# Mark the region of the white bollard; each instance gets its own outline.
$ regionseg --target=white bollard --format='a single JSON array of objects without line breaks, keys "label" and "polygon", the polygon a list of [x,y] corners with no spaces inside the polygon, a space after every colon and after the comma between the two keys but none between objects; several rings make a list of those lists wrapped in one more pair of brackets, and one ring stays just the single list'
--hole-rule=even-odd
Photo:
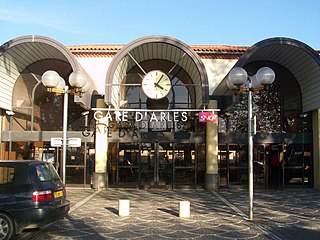
[{"label": "white bollard", "polygon": [[122,200],[124,199],[120,200],[119,199],[118,215],[121,216],[129,216],[130,210],[130,200]]},{"label": "white bollard", "polygon": [[185,218],[189,218],[190,216],[190,202],[188,201],[180,201],[179,204],[179,217]]}]

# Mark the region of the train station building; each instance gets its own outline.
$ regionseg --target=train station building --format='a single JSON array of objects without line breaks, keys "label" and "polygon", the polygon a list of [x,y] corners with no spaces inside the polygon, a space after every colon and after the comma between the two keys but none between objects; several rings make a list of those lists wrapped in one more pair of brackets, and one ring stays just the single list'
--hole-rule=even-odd
[{"label": "train station building", "polygon": [[[246,91],[232,91],[228,85],[228,74],[234,67],[243,67],[251,78],[261,67],[269,67],[275,72],[275,81],[266,90],[254,92],[252,100],[256,131],[253,140],[253,165],[254,187],[268,189],[305,188],[320,188],[320,52],[298,40],[280,37],[265,39],[251,46],[205,45],[188,45],[177,39],[167,36],[145,36],[123,45],[87,45],[67,46],[46,36],[28,35],[9,40],[0,46],[0,123],[1,159],[32,159],[52,162],[61,174],[67,184],[82,184],[97,188],[136,188],[143,189],[156,188],[171,189],[186,188],[193,189],[198,188],[215,189],[248,186],[248,100]],[[67,87],[57,92],[56,87],[47,87],[42,83],[46,71],[55,71],[65,82]],[[81,87],[73,88],[71,77],[74,73],[81,73],[87,83]],[[72,140],[79,141],[79,145],[73,145]],[[62,138],[66,146],[59,144]]]}]

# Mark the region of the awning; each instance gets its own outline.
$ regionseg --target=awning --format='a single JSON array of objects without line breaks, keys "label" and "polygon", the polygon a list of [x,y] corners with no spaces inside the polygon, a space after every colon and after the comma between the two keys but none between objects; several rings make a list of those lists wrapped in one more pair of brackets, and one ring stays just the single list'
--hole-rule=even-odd
[{"label": "awning", "polygon": [[[291,96],[291,101],[302,101],[302,108],[303,112],[311,111],[320,108],[320,58],[318,53],[310,47],[299,41],[287,38],[278,37],[261,41],[249,48],[239,60],[234,67],[243,67],[248,71],[251,65],[251,70],[256,70],[263,66],[269,66],[275,70],[276,76],[276,81],[281,80],[278,78],[282,78],[286,81],[285,84],[281,84],[281,89],[282,94],[290,94],[292,87],[298,83],[298,88],[300,88],[301,98],[300,100],[294,98],[294,96]],[[233,95],[226,85],[227,75],[213,93],[213,97]],[[277,69],[286,69],[288,74],[284,75],[282,74],[284,71],[277,72]],[[224,108],[231,102],[226,101],[224,106],[218,106]]]},{"label": "awning", "polygon": [[[3,44],[0,48],[0,80],[1,84],[0,93],[0,108],[8,110],[12,110],[21,108],[31,106],[31,96],[33,88],[40,80],[43,73],[47,70],[51,69],[57,71],[66,81],[72,71],[83,70],[82,68],[73,55],[64,45],[50,38],[43,36],[29,35],[13,39]],[[89,108],[91,104],[91,96],[95,86],[89,75],[88,80],[91,84],[91,90],[84,94],[82,98],[75,97],[75,101]],[[18,96],[14,97],[13,92],[19,92]],[[23,78],[23,80],[17,84],[18,78]]]}]

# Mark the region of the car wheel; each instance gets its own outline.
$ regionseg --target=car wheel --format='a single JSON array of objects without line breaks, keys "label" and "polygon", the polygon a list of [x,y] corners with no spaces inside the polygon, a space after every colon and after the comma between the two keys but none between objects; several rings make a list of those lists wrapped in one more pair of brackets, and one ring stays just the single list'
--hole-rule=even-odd
[{"label": "car wheel", "polygon": [[14,224],[11,218],[7,214],[1,213],[0,214],[0,240],[6,240],[13,239],[14,235],[15,237],[14,230]]}]

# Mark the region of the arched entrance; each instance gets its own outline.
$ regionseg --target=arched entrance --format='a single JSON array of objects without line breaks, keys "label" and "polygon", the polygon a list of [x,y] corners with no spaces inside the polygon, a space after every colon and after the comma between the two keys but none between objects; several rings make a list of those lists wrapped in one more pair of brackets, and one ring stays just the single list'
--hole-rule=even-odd
[{"label": "arched entrance", "polygon": [[[185,44],[175,39],[164,36],[146,36],[130,43],[117,54],[109,68],[106,79],[106,88],[105,103],[112,108],[124,110],[129,109],[126,122],[112,121],[108,123],[111,130],[108,140],[108,158],[107,163],[109,178],[109,186],[132,186],[142,188],[158,187],[167,188],[178,188],[183,187],[194,188],[198,186],[203,187],[205,171],[205,156],[204,152],[205,138],[205,130],[204,123],[199,123],[195,112],[187,111],[191,109],[202,108],[207,105],[209,100],[208,89],[208,80],[204,66],[199,56],[195,53]],[[142,82],[147,74],[156,70],[155,77],[162,74],[170,78],[170,90],[163,97],[148,97],[148,93],[143,88]],[[153,85],[162,90],[160,85],[163,78],[159,77]]]},{"label": "arched entrance", "polygon": [[[260,42],[251,47],[239,60],[235,65],[245,68],[252,76],[261,66],[269,66],[276,72],[276,79],[272,87],[265,93],[256,94],[254,101],[257,120],[257,134],[254,138],[254,161],[256,186],[261,186],[267,188],[284,188],[294,186],[307,186],[312,187],[314,183],[314,163],[318,162],[318,158],[313,158],[314,148],[312,137],[314,130],[312,120],[313,111],[319,108],[318,96],[310,87],[314,89],[319,86],[320,62],[318,55],[313,49],[296,40],[284,38],[272,38]],[[221,177],[224,186],[247,184],[247,152],[245,132],[247,128],[246,105],[245,96],[235,96],[232,110],[228,105],[221,106],[224,110],[221,115],[226,127],[220,132],[219,139]],[[224,80],[215,91],[214,95],[222,95],[230,100],[233,93],[227,89]]]},{"label": "arched entrance", "polygon": [[[0,64],[1,68],[0,75],[3,86],[0,91],[1,96],[0,100],[1,118],[3,122],[0,136],[2,145],[0,154],[2,159],[33,159],[53,162],[59,170],[61,156],[60,147],[52,147],[50,143],[51,137],[62,137],[62,120],[63,96],[48,92],[45,87],[41,84],[41,75],[48,70],[56,70],[66,81],[72,71],[83,70],[81,66],[69,50],[62,44],[48,37],[35,35],[30,35],[13,39],[3,44],[0,48]],[[87,142],[93,148],[93,138],[88,136],[86,137],[82,135],[84,117],[80,114],[86,109],[91,108],[91,97],[95,86],[92,80],[88,76],[87,81],[91,83],[91,89],[81,97],[69,95],[69,125],[67,129],[75,132],[69,133],[68,137],[79,137],[83,143],[82,148],[76,149],[68,149],[67,170],[67,183],[83,183],[85,178],[85,156],[84,151],[87,147]]]}]

